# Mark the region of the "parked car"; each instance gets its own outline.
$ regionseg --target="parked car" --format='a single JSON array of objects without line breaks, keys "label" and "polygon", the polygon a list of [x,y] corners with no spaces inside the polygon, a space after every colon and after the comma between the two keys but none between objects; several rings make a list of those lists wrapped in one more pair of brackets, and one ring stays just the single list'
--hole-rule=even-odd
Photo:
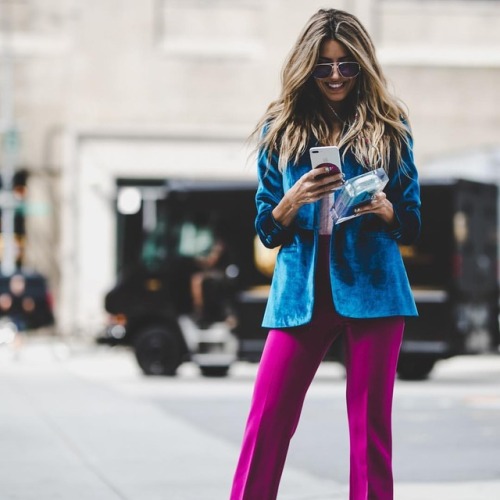
[{"label": "parked car", "polygon": [[46,278],[40,274],[22,271],[18,271],[9,276],[0,275],[0,317],[3,325],[10,323],[14,325],[17,331],[21,331],[32,330],[53,325],[54,323],[53,306],[53,301],[48,287]]}]

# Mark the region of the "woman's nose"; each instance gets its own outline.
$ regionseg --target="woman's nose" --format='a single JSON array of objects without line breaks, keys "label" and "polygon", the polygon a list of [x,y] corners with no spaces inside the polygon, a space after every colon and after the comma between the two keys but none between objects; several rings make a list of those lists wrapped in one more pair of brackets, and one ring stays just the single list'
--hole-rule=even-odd
[{"label": "woman's nose", "polygon": [[332,67],[332,72],[330,76],[332,77],[330,78],[339,78],[341,76],[338,70],[338,64],[333,64]]}]

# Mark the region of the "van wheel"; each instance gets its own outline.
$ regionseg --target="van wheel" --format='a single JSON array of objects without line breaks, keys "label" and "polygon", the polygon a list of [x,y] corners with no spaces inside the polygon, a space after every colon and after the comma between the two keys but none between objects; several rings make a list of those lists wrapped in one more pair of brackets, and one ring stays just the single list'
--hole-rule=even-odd
[{"label": "van wheel", "polygon": [[423,380],[427,379],[433,368],[436,362],[436,358],[424,355],[413,354],[413,355],[406,354],[400,356],[398,363],[397,372],[400,379],[405,380]]},{"label": "van wheel", "polygon": [[200,370],[203,376],[208,377],[226,377],[230,368],[230,366],[200,366]]},{"label": "van wheel", "polygon": [[137,334],[135,342],[135,353],[137,361],[144,374],[149,375],[157,375],[174,376],[178,367],[182,362],[182,353],[179,341],[175,333],[162,326],[152,326],[141,331]]}]

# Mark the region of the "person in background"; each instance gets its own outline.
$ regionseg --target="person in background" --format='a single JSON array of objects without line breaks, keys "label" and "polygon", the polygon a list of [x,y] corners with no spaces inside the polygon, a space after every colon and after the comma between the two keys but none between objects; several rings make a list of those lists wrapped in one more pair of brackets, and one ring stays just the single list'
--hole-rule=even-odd
[{"label": "person in background", "polygon": [[191,276],[190,287],[193,310],[193,318],[200,328],[208,328],[212,323],[224,321],[234,328],[236,320],[231,305],[231,298],[232,282],[237,276],[239,271],[237,266],[234,262],[230,244],[223,221],[215,219],[210,221],[209,226],[212,242],[204,253],[196,256],[193,263],[195,269]]},{"label": "person in background", "polygon": [[191,276],[191,293],[193,305],[193,313],[196,320],[200,323],[208,322],[208,316],[206,309],[206,298],[207,294],[206,287],[207,280],[215,280],[219,281],[223,280],[225,276],[224,269],[224,257],[227,250],[225,242],[221,238],[217,238],[213,243],[208,252],[208,253],[195,257],[194,262],[197,269]]},{"label": "person in background", "polygon": [[[280,246],[263,324],[269,331],[256,378],[253,396],[231,492],[231,500],[274,500],[277,495],[290,441],[297,427],[306,392],[324,355],[336,339],[342,338],[345,349],[346,393],[350,440],[350,500],[393,500],[391,413],[395,376],[406,316],[415,316],[417,312],[397,243],[409,244],[417,238],[420,230],[420,200],[418,180],[412,152],[412,138],[408,118],[401,104],[389,91],[370,36],[356,17],[340,10],[322,9],[310,18],[292,49],[282,71],[281,95],[269,107],[256,128],[255,135],[258,139],[258,176],[256,230],[263,244],[270,249]],[[336,145],[341,149],[343,173],[347,179],[382,166],[389,177],[388,185],[368,203],[358,208],[357,217],[334,226],[329,214],[331,194],[343,185],[343,178],[326,167],[312,169],[309,154],[310,147]]]},{"label": "person in background", "polygon": [[16,351],[20,350],[24,343],[24,338],[29,325],[29,320],[35,309],[35,301],[26,291],[26,278],[21,274],[16,273],[10,277],[8,291],[0,294],[0,315],[8,318],[15,326],[15,334],[13,346]]}]

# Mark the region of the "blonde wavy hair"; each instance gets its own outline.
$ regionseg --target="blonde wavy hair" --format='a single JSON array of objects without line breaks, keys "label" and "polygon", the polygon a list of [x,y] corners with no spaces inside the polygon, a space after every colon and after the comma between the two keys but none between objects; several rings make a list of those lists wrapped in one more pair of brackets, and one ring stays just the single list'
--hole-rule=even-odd
[{"label": "blonde wavy hair", "polygon": [[361,70],[356,79],[356,84],[348,97],[346,121],[338,146],[345,146],[344,155],[349,149],[366,170],[382,167],[387,171],[392,161],[398,166],[401,160],[403,144],[408,142],[409,128],[407,116],[400,101],[389,92],[386,81],[376,57],[374,45],[368,33],[356,17],[346,12],[333,9],[321,9],[310,18],[285,61],[281,77],[281,93],[278,99],[272,102],[257,125],[251,137],[257,138],[257,149],[268,153],[270,159],[273,154],[277,154],[279,158],[278,168],[282,171],[291,160],[297,162],[306,149],[313,135],[321,144],[328,145],[333,125],[324,104],[324,100],[311,74],[319,59],[321,45],[326,40],[335,40],[343,44],[355,61],[359,62]]}]

